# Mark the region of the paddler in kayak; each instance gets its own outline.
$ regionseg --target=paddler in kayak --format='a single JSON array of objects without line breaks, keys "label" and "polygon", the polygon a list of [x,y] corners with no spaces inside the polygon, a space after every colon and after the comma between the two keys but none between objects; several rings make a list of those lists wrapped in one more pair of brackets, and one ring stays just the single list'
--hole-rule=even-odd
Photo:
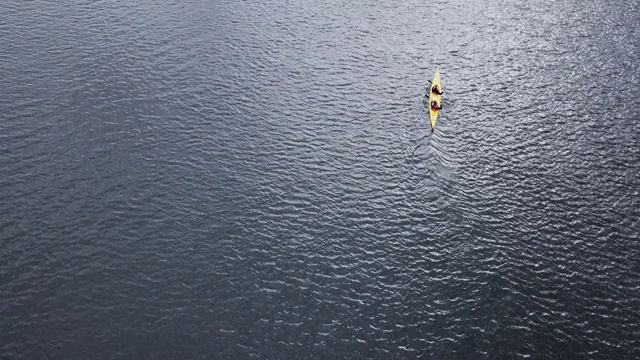
[{"label": "paddler in kayak", "polygon": [[439,106],[437,101],[435,100],[434,99],[431,103],[431,110],[436,111],[440,110],[441,108],[442,110],[442,106]]},{"label": "paddler in kayak", "polygon": [[431,90],[433,94],[438,95],[442,95],[443,93],[439,88],[437,84],[433,86]]}]

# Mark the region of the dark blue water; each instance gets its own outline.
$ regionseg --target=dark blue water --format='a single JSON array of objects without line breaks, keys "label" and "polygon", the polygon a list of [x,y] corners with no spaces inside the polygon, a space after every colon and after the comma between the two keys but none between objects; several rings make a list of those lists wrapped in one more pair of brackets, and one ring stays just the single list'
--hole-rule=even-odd
[{"label": "dark blue water", "polygon": [[[640,1],[579,0],[398,2],[277,0],[233,1],[159,1],[4,0],[0,12],[0,359],[301,359],[305,358],[444,359],[631,359],[640,357],[640,24]],[[444,106],[436,131],[430,134],[423,96],[437,66],[442,72]]]}]

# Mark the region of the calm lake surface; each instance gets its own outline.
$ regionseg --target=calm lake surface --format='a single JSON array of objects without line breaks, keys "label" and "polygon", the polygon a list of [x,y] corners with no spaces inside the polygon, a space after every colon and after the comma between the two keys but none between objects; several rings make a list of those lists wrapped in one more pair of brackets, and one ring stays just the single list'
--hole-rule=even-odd
[{"label": "calm lake surface", "polygon": [[[640,349],[640,1],[568,0],[337,1],[281,0],[230,1],[226,0],[88,0],[32,1],[4,0],[0,13],[0,359],[303,359],[307,358],[402,359],[637,359]],[[441,68],[444,106],[435,132],[431,134],[423,96],[436,68]]]}]

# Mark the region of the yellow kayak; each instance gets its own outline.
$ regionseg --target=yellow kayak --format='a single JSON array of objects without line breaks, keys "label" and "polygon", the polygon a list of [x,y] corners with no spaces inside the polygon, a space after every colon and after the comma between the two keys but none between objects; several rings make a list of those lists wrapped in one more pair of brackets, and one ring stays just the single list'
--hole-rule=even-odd
[{"label": "yellow kayak", "polygon": [[431,86],[429,89],[429,105],[428,103],[430,119],[432,130],[435,128],[439,114],[439,110],[432,110],[431,105],[433,101],[436,101],[439,108],[442,104],[442,96],[440,95],[434,94],[432,90],[435,85],[437,85],[441,93],[442,91],[442,87],[439,68],[437,68]]}]

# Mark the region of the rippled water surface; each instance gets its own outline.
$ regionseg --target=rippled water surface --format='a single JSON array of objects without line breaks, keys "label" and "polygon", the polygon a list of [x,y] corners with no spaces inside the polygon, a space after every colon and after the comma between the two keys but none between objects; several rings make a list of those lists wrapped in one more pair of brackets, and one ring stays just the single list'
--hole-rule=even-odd
[{"label": "rippled water surface", "polygon": [[[192,0],[4,1],[0,14],[0,359],[301,359],[305,358],[546,359],[640,359],[640,1],[587,0],[318,1],[298,0]],[[435,132],[430,133],[424,99],[425,89],[437,66],[442,70],[444,108]]]}]

